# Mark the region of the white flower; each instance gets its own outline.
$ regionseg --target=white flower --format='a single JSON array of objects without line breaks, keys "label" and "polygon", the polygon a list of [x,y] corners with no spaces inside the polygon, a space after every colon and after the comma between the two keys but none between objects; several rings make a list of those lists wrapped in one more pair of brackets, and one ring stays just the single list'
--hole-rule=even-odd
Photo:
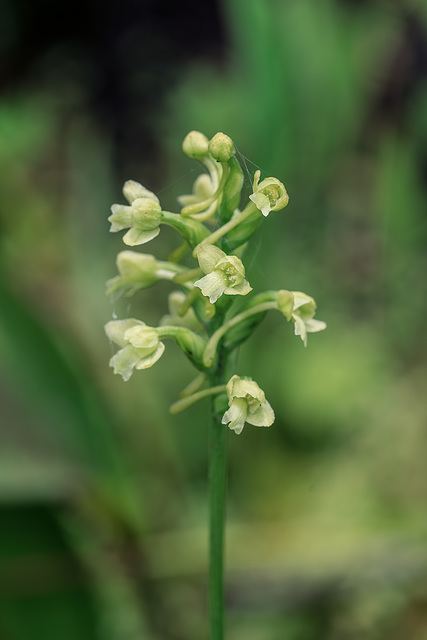
[{"label": "white flower", "polygon": [[255,171],[253,187],[254,192],[249,197],[264,216],[268,215],[270,211],[278,211],[284,208],[289,203],[289,198],[285,186],[278,179],[271,177],[264,179],[260,184],[260,170]]},{"label": "white flower", "polygon": [[295,326],[295,335],[299,335],[303,341],[305,346],[307,346],[307,333],[317,332],[325,329],[327,325],[322,321],[314,319],[316,308],[316,304],[313,298],[301,292],[296,291],[292,292],[285,290],[277,291],[277,301],[279,309],[287,319],[289,321],[293,321]]},{"label": "white flower", "polygon": [[159,227],[162,216],[161,208],[157,196],[137,182],[129,180],[125,184],[123,188],[123,192],[130,205],[113,204],[111,208],[112,214],[108,219],[111,223],[110,232],[116,232],[127,228],[130,230],[122,237],[125,244],[132,246],[143,244],[151,240],[157,236],[160,231]]},{"label": "white flower", "polygon": [[222,419],[222,424],[228,424],[229,428],[235,431],[236,434],[240,434],[246,422],[255,426],[270,426],[274,423],[275,415],[273,409],[266,399],[264,393],[257,383],[249,378],[241,378],[235,374],[229,381],[226,386],[229,404],[229,408],[225,413]]},{"label": "white flower", "polygon": [[106,335],[121,349],[110,359],[110,364],[114,369],[114,374],[120,374],[126,382],[132,374],[134,368],[139,370],[151,367],[160,358],[163,353],[165,348],[163,343],[159,339],[158,335],[155,329],[147,326],[144,322],[134,319],[127,319],[110,321],[105,327]]},{"label": "white flower", "polygon": [[118,291],[123,291],[130,296],[140,289],[149,287],[161,279],[172,280],[175,275],[180,272],[181,268],[174,264],[157,260],[153,255],[140,253],[128,250],[119,253],[116,261],[119,273],[119,275],[107,281],[107,295],[111,295]]},{"label": "white flower", "polygon": [[253,289],[245,278],[245,270],[242,261],[235,256],[229,256],[216,246],[205,243],[201,243],[197,250],[197,257],[201,268],[206,275],[194,283],[201,291],[204,296],[208,297],[211,303],[215,303],[222,294],[233,295],[245,295]]}]

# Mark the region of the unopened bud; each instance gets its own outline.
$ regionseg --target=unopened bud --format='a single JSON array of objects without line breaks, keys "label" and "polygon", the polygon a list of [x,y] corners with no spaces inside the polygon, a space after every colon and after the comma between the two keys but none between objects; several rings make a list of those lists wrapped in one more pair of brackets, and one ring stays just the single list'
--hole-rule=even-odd
[{"label": "unopened bud", "polygon": [[230,137],[223,133],[219,132],[210,140],[209,145],[209,151],[213,158],[219,162],[228,162],[235,154],[235,150],[233,142]]},{"label": "unopened bud", "polygon": [[185,138],[182,145],[183,150],[186,155],[191,158],[198,159],[205,157],[208,153],[208,139],[205,135],[200,132],[194,130],[189,132]]}]

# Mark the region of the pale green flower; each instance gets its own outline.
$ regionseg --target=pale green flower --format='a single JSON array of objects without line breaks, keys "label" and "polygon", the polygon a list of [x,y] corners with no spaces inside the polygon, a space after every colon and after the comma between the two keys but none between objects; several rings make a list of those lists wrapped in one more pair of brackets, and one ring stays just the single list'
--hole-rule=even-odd
[{"label": "pale green flower", "polygon": [[267,427],[274,423],[275,415],[270,403],[266,400],[264,393],[255,381],[249,378],[242,378],[235,374],[228,382],[226,387],[229,404],[229,408],[225,413],[222,419],[222,424],[228,424],[229,428],[235,431],[236,434],[240,434],[243,429],[245,422],[257,426]]},{"label": "pale green flower", "polygon": [[114,232],[129,228],[129,230],[123,237],[124,243],[133,246],[143,244],[151,240],[157,236],[160,231],[159,227],[162,216],[162,211],[157,196],[137,182],[129,180],[125,184],[123,188],[123,192],[130,205],[113,204],[111,208],[112,214],[108,219],[111,223],[110,231]]},{"label": "pale green flower", "polygon": [[127,250],[119,253],[116,261],[119,273],[119,275],[107,281],[107,294],[111,295],[117,292],[126,292],[126,295],[132,295],[139,289],[149,287],[161,279],[171,280],[184,269],[182,267],[169,262],[159,261],[152,255],[139,253],[134,251]]},{"label": "pale green flower", "polygon": [[285,186],[278,179],[271,177],[265,179],[261,182],[259,182],[261,172],[258,169],[255,173],[253,187],[254,192],[249,197],[264,216],[268,215],[270,211],[278,211],[284,208],[289,203],[289,198]]},{"label": "pale green flower", "polygon": [[201,269],[206,275],[194,283],[201,291],[204,296],[208,297],[211,303],[215,303],[222,294],[233,295],[245,295],[253,289],[245,278],[245,270],[242,261],[235,256],[229,256],[216,246],[205,243],[201,243],[197,249],[197,256]]},{"label": "pale green flower", "polygon": [[110,359],[110,364],[114,369],[114,374],[120,374],[126,382],[132,374],[134,368],[139,370],[149,368],[160,358],[163,353],[165,348],[163,343],[159,339],[156,329],[147,326],[144,322],[134,319],[127,319],[123,320],[113,320],[106,324],[105,329],[107,336],[121,349]]},{"label": "pale green flower", "polygon": [[285,290],[277,291],[277,301],[279,309],[288,320],[294,322],[295,328],[295,335],[299,335],[303,341],[305,346],[307,346],[307,333],[317,332],[325,329],[327,325],[322,321],[314,319],[316,308],[316,304],[313,298],[301,292],[296,291],[292,292]]}]

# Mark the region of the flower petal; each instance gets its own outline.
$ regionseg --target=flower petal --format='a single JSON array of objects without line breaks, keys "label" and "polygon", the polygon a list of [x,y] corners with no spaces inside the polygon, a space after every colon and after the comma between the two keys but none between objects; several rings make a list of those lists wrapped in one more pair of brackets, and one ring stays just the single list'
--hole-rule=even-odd
[{"label": "flower petal", "polygon": [[116,232],[122,230],[131,226],[133,218],[132,207],[127,205],[113,204],[111,208],[112,215],[108,216],[108,220],[111,224],[110,232]]},{"label": "flower petal", "polygon": [[247,280],[242,281],[240,284],[225,288],[224,293],[228,295],[247,295],[252,289],[252,288]]},{"label": "flower petal", "polygon": [[237,375],[232,377],[227,385],[227,392],[229,395],[229,401],[233,398],[247,398],[247,397],[256,399],[260,404],[265,402],[265,395],[263,391],[253,379],[242,378]]},{"label": "flower petal", "polygon": [[134,368],[140,359],[140,357],[136,349],[130,345],[127,345],[116,353],[110,360],[110,364],[114,369],[114,373],[121,375],[124,381],[128,381],[132,374]]},{"label": "flower petal", "polygon": [[272,209],[270,201],[268,197],[261,192],[257,192],[250,195],[249,197],[255,205],[262,213],[266,217]]},{"label": "flower petal", "polygon": [[135,367],[138,371],[139,370],[145,369],[150,367],[157,362],[163,353],[165,349],[165,345],[161,342],[160,342],[157,348],[150,354],[139,360]]},{"label": "flower petal", "polygon": [[313,298],[302,292],[295,291],[291,293],[293,293],[294,299],[294,310],[295,310],[306,304],[311,306],[313,312],[312,314],[313,316],[316,309],[316,304]]},{"label": "flower petal", "polygon": [[277,302],[279,310],[285,317],[288,321],[291,320],[292,314],[294,307],[294,294],[287,290],[279,290],[277,293]]},{"label": "flower petal", "polygon": [[124,183],[123,190],[123,194],[131,205],[136,199],[141,198],[147,198],[152,199],[159,202],[157,196],[152,192],[147,189],[139,183],[133,180],[129,180]]},{"label": "flower petal", "polygon": [[295,325],[295,330],[294,328],[295,335],[300,336],[304,343],[304,346],[307,346],[307,334],[305,322],[303,321],[301,317],[296,314],[293,314],[293,317]]},{"label": "flower petal", "polygon": [[150,327],[146,326],[135,326],[128,329],[125,333],[125,339],[132,344],[135,348],[150,349],[154,349],[159,343],[159,339],[156,330]]},{"label": "flower petal", "polygon": [[327,328],[326,322],[318,320],[314,319],[309,319],[305,321],[305,323],[306,331],[311,333],[321,331]]},{"label": "flower petal", "polygon": [[123,242],[129,246],[134,246],[144,244],[155,238],[160,232],[159,228],[148,230],[144,230],[137,227],[131,227],[127,233],[123,237]]},{"label": "flower petal", "polygon": [[124,347],[129,343],[125,337],[125,333],[130,329],[136,326],[141,327],[145,327],[146,326],[144,322],[131,318],[127,319],[119,320],[115,320],[108,322],[105,326],[105,330],[106,334],[110,340],[120,347]]},{"label": "flower petal", "polygon": [[214,245],[211,245],[207,243],[200,243],[197,249],[197,258],[200,266],[204,273],[207,274],[211,273],[216,267],[219,262],[227,256],[222,250]]},{"label": "flower petal", "polygon": [[224,273],[217,271],[213,271],[194,283],[194,285],[200,288],[203,295],[209,298],[209,300],[212,304],[216,302],[221,295],[223,294],[227,284],[227,279]]},{"label": "flower petal", "polygon": [[225,412],[222,419],[222,423],[225,424],[229,423],[228,426],[231,430],[234,430],[236,434],[240,434],[242,431],[246,420],[247,408],[247,404],[244,399],[236,398],[231,404],[229,409]]},{"label": "flower petal", "polygon": [[257,426],[267,427],[272,425],[275,419],[275,415],[273,410],[269,402],[265,401],[253,412],[250,411],[250,407],[245,421],[252,425]]}]

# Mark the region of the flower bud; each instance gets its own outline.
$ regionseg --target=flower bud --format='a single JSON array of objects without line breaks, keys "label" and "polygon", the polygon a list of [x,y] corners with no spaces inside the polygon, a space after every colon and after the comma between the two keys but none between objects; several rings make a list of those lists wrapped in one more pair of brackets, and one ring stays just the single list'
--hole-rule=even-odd
[{"label": "flower bud", "polygon": [[208,139],[205,135],[200,132],[193,130],[187,134],[182,144],[183,152],[189,157],[195,159],[200,159],[206,157],[208,154]]},{"label": "flower bud", "polygon": [[233,142],[230,137],[223,133],[219,132],[210,140],[209,145],[209,151],[214,159],[220,162],[228,162],[235,154],[235,150]]}]

